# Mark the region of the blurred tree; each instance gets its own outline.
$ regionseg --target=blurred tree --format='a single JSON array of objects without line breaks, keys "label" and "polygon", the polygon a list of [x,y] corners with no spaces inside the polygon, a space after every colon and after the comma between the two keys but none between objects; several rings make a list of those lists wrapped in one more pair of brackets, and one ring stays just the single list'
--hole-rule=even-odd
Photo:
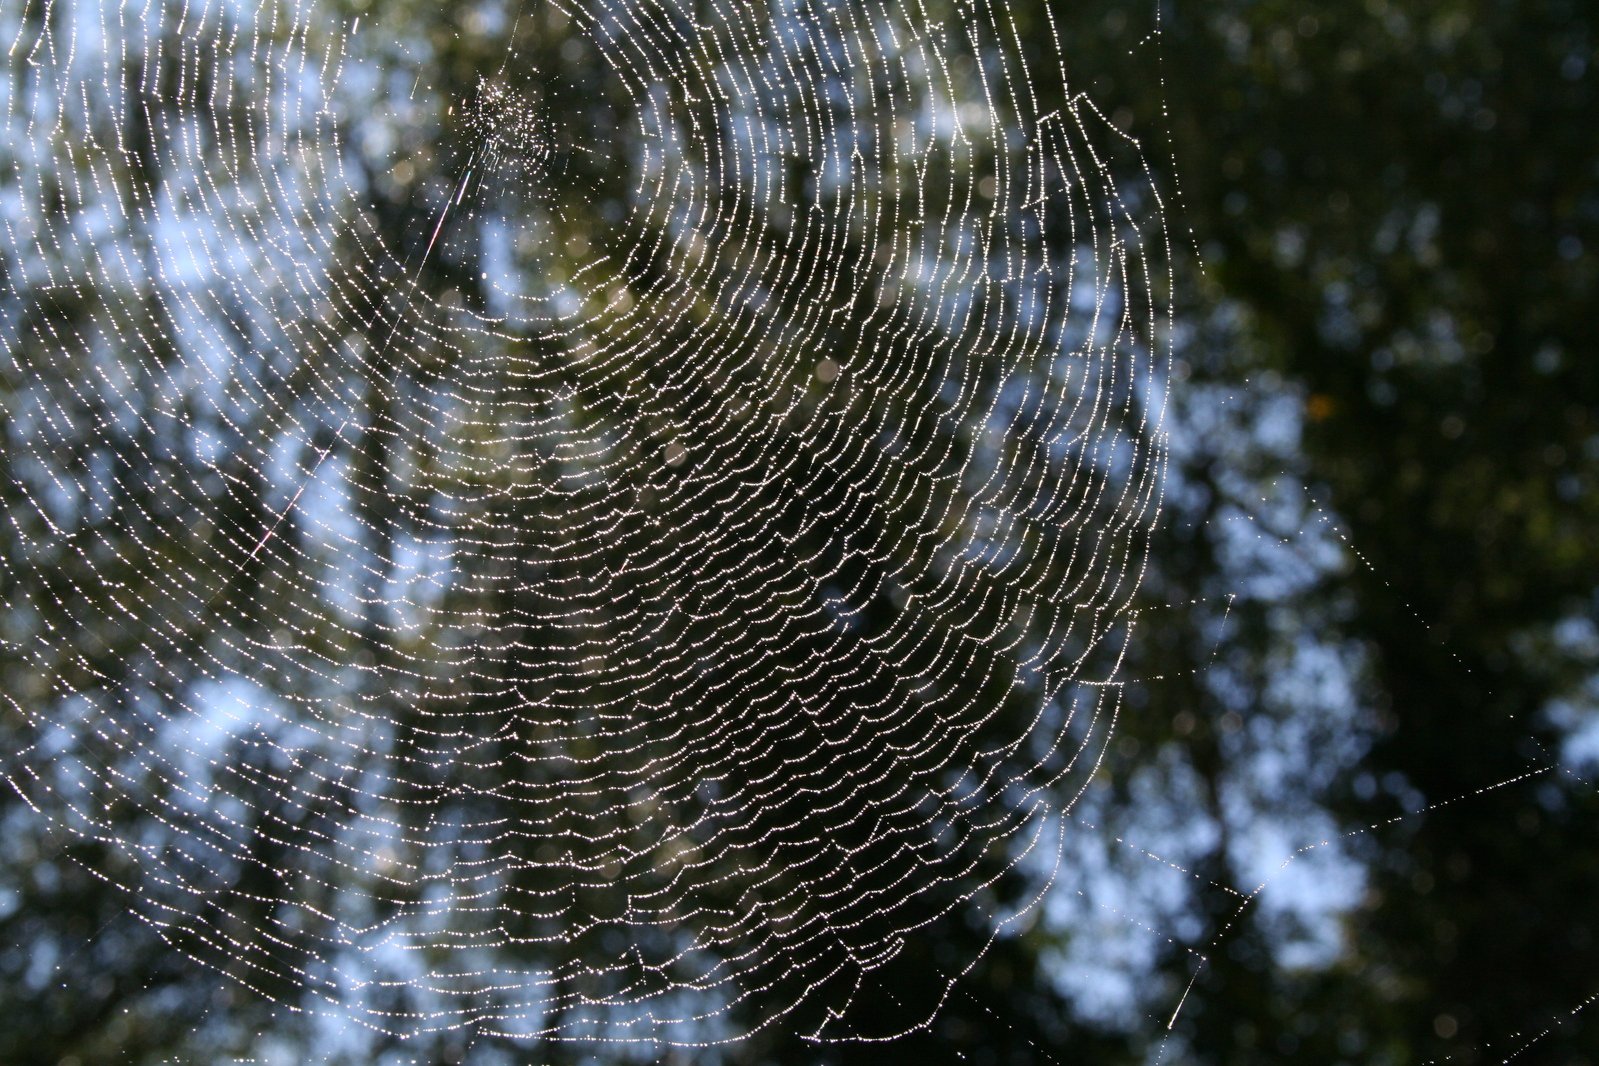
[{"label": "blurred tree", "polygon": [[[1590,133],[1596,104],[1593,11],[1578,2],[1527,8],[1492,2],[1375,3],[1338,7],[1304,3],[1167,5],[1162,39],[1171,128],[1147,122],[1140,131],[1154,143],[1170,138],[1183,211],[1206,268],[1187,315],[1220,323],[1184,351],[1198,378],[1252,376],[1260,404],[1279,394],[1295,403],[1303,458],[1287,469],[1310,484],[1361,559],[1351,571],[1331,570],[1299,615],[1327,619],[1324,639],[1356,641],[1364,675],[1357,732],[1369,749],[1323,793],[1345,829],[1381,826],[1355,840],[1369,873],[1364,902],[1348,916],[1343,957],[1307,982],[1273,970],[1270,953],[1244,951],[1209,975],[1188,1023],[1196,1060],[1277,1061],[1286,1053],[1316,1061],[1495,1061],[1555,1026],[1536,1051],[1540,1061],[1591,1062],[1599,1052],[1599,1029],[1581,1012],[1599,965],[1593,899],[1599,886],[1595,787],[1561,750],[1569,730],[1592,726],[1598,522],[1599,366],[1585,319],[1593,300],[1599,234],[1599,144]],[[1156,551],[1168,569],[1185,567],[1211,538],[1205,533]],[[1272,1040],[1257,1053],[1235,1037],[1242,1020]],[[1214,578],[1186,580],[1201,595]],[[1183,476],[1215,483],[1204,467]]]}]

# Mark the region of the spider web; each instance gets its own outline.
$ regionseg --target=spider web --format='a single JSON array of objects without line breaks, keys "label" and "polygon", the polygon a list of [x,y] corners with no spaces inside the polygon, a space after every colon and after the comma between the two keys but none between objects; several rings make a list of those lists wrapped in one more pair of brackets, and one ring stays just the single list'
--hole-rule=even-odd
[{"label": "spider web", "polygon": [[[1242,884],[1218,884],[1184,865],[1204,818],[1161,829],[1157,812],[1203,801],[1183,775],[1120,775],[1144,816],[1130,841],[1089,791],[1137,755],[1135,736],[1111,737],[1130,689],[1164,680],[1121,675],[1138,613],[1195,605],[1134,606],[1168,474],[1168,452],[1221,419],[1232,395],[1165,395],[1170,287],[1161,205],[1139,149],[1072,84],[1070,56],[1048,8],[1021,5],[524,3],[391,13],[325,4],[16,2],[0,3],[6,53],[1,344],[6,352],[3,641],[8,783],[58,838],[104,845],[95,868],[174,949],[272,1001],[393,1033],[704,1046],[776,1029],[821,1041],[887,1039],[927,1027],[989,945],[1045,919],[1073,932],[1065,983],[1112,987],[1131,938],[1207,966],[1186,926],[1196,891],[1221,893],[1230,914],[1207,953],[1246,910],[1333,913],[1360,889],[1316,815],[1249,816]],[[1223,545],[1287,588],[1359,554],[1319,509],[1290,491],[1244,515]],[[1149,1028],[1158,1062],[1193,981],[1100,1005],[1120,1021],[1171,992]],[[1407,818],[1562,772],[1553,757],[1471,793],[1406,801]],[[1301,736],[1292,763],[1320,774],[1360,756]],[[1094,849],[1130,858],[1133,881],[1113,886]],[[1257,443],[1280,400],[1281,382],[1262,385]],[[1245,773],[1252,783],[1284,772],[1266,752]],[[1222,647],[1231,595],[1210,606]],[[1487,1044],[1519,1055],[1527,1035]]]},{"label": "spider web", "polygon": [[6,773],[17,793],[63,833],[107,843],[118,860],[103,871],[176,949],[270,999],[407,1035],[460,1027],[507,1037],[700,1044],[782,1025],[820,1040],[887,1038],[925,1025],[974,958],[950,963],[927,1002],[899,1002],[909,943],[974,910],[997,938],[1026,918],[1061,870],[1067,816],[1105,753],[1121,696],[1114,683],[1161,493],[1168,281],[1160,206],[1136,146],[1077,92],[1048,9],[1024,26],[1003,3],[675,3],[542,0],[437,13],[432,35],[396,33],[383,14],[327,5],[24,0],[2,9],[8,47],[5,348],[11,449],[6,645],[32,686],[7,698],[30,732]]}]

